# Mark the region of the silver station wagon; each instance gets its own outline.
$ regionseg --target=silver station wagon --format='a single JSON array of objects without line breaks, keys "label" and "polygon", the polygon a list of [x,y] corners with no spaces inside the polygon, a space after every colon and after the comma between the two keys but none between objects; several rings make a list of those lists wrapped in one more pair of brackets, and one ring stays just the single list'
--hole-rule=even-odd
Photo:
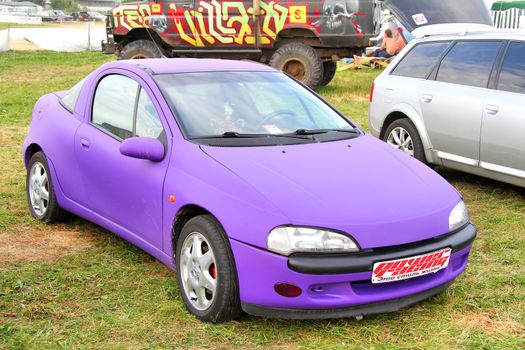
[{"label": "silver station wagon", "polygon": [[440,35],[414,40],[404,50],[375,81],[371,91],[369,111],[369,126],[373,135],[426,163],[441,165],[520,186],[525,188],[525,33],[491,31],[457,35]]}]

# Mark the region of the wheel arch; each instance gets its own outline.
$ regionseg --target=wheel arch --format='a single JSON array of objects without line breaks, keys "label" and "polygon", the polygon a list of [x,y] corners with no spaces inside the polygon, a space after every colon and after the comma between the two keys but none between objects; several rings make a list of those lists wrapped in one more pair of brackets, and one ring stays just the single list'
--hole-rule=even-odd
[{"label": "wheel arch", "polygon": [[167,43],[161,38],[157,32],[151,29],[147,28],[136,28],[131,30],[124,35],[115,36],[116,41],[123,47],[129,43],[134,41],[141,40],[148,40],[153,41],[164,49],[167,46],[169,46],[169,43]]},{"label": "wheel arch", "polygon": [[214,218],[223,231],[226,232],[223,227],[217,216],[212,213],[208,210],[201,206],[196,204],[186,204],[179,209],[176,214],[172,224],[172,230],[171,234],[172,242],[171,242],[173,254],[173,258],[175,258],[177,241],[182,231],[182,229],[187,222],[193,218],[203,215],[209,215]]},{"label": "wheel arch", "polygon": [[423,120],[414,108],[407,104],[403,103],[395,106],[385,119],[382,127],[380,133],[379,138],[383,139],[384,134],[390,124],[397,120],[405,118],[410,120],[416,128],[423,144],[426,159],[430,162],[432,161],[432,145],[429,137]]},{"label": "wheel arch", "polygon": [[283,45],[287,43],[294,41],[299,42],[306,44],[315,48],[316,47],[321,45],[320,37],[313,29],[307,28],[287,28],[280,31],[277,36],[275,40],[274,48],[277,49]]},{"label": "wheel arch", "polygon": [[31,158],[35,153],[39,152],[43,152],[43,150],[41,146],[36,143],[31,143],[26,149],[24,155],[24,163],[27,168],[27,164],[28,165]]}]

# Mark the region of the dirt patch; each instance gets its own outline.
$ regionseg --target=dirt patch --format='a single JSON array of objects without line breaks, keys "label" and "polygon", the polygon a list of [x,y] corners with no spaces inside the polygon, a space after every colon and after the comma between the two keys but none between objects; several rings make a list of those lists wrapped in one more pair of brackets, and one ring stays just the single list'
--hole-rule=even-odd
[{"label": "dirt patch", "polygon": [[36,45],[30,41],[26,39],[17,39],[19,40],[15,40],[11,41],[10,46],[10,50],[19,51],[29,51],[40,50],[40,48]]},{"label": "dirt patch", "polygon": [[502,320],[497,318],[497,316],[487,312],[477,313],[470,310],[457,320],[459,324],[467,328],[476,328],[484,331],[490,333],[519,334],[523,334],[525,331],[525,327],[516,321],[510,319]]},{"label": "dirt patch", "polygon": [[27,230],[21,230],[15,233],[0,233],[0,263],[9,262],[39,262],[52,261],[62,257],[82,251],[88,248],[94,244],[92,238],[84,233],[76,231],[58,230],[40,230],[31,228]]}]

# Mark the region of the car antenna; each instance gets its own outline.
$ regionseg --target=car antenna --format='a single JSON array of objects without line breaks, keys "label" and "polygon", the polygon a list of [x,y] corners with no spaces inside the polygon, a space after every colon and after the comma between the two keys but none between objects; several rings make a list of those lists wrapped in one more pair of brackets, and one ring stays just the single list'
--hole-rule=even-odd
[{"label": "car antenna", "polygon": [[161,56],[160,58],[168,58],[165,54],[164,56],[163,50],[154,39],[150,32],[149,28],[146,30],[152,41],[159,51],[159,52]]}]

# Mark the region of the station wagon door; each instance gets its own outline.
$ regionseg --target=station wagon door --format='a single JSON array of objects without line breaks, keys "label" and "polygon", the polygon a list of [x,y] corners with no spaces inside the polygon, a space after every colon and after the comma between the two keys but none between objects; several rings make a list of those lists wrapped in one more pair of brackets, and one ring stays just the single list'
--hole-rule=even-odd
[{"label": "station wagon door", "polygon": [[510,42],[500,71],[496,89],[488,91],[485,101],[483,113],[480,153],[481,161],[480,166],[485,169],[510,175],[518,178],[522,185],[525,183],[525,117],[523,111],[525,104],[525,42]]},{"label": "station wagon door", "polygon": [[419,98],[423,119],[433,148],[442,159],[476,167],[479,165],[479,151],[481,123],[483,114],[483,105],[492,68],[502,46],[502,42],[489,40],[483,41],[466,40],[456,42],[431,75],[436,75],[421,84]]}]

